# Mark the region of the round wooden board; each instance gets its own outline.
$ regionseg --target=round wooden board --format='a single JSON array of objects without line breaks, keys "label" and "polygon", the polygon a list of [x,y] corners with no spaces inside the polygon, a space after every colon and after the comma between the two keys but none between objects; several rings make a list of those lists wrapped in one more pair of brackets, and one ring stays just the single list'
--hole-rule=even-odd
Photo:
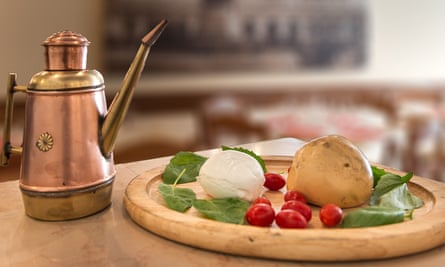
[{"label": "round wooden board", "polygon": [[[128,185],[124,197],[124,204],[130,216],[137,224],[150,231],[166,238],[185,244],[204,249],[237,255],[286,260],[325,261],[343,261],[387,258],[410,254],[427,250],[445,243],[445,184],[429,179],[414,176],[409,185],[411,192],[424,199],[425,205],[414,212],[414,219],[397,224],[375,227],[349,229],[333,228],[324,228],[318,218],[319,208],[312,207],[313,216],[307,229],[281,229],[275,226],[265,228],[246,225],[237,225],[219,222],[204,218],[197,211],[192,208],[185,213],[177,212],[166,207],[162,198],[157,191],[157,187],[161,180],[160,176],[166,166],[161,166],[136,176]],[[292,157],[263,156],[269,171],[286,173],[292,161]],[[271,200],[275,209],[279,209],[283,201],[283,192],[268,192],[264,192]],[[198,198],[209,198],[197,182],[179,186],[193,189]],[[389,168],[389,171],[398,172]]]}]

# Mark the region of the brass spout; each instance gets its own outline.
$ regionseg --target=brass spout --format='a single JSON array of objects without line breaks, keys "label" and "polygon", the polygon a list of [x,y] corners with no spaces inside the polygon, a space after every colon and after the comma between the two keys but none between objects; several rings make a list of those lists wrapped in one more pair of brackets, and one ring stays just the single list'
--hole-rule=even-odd
[{"label": "brass spout", "polygon": [[151,47],[156,41],[167,25],[167,21],[164,19],[142,38],[141,43],[136,55],[127,72],[122,83],[120,91],[115,96],[112,102],[102,125],[101,134],[101,149],[104,156],[109,157],[113,150],[118,132],[122,124],[127,112],[136,84],[139,79],[143,69]]}]

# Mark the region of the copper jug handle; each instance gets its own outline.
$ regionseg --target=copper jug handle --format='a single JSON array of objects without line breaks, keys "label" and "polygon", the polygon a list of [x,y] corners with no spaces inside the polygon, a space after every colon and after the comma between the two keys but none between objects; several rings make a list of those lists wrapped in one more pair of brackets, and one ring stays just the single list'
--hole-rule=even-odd
[{"label": "copper jug handle", "polygon": [[11,154],[22,154],[23,148],[17,146],[13,146],[10,141],[13,112],[13,97],[15,92],[26,92],[27,88],[26,86],[21,86],[16,84],[16,73],[10,73],[9,76],[6,90],[7,90],[6,100],[5,115],[5,122],[3,132],[3,141],[2,152],[0,156],[0,165],[4,166],[8,165],[8,162]]}]

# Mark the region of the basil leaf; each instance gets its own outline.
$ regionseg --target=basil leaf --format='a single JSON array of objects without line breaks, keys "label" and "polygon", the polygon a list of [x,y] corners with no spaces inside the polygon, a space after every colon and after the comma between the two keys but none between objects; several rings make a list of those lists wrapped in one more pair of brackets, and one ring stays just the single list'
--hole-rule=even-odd
[{"label": "basil leaf", "polygon": [[342,228],[351,228],[366,227],[377,226],[396,223],[402,222],[404,221],[405,213],[403,210],[393,208],[381,207],[368,207],[348,212],[344,217],[342,223]]},{"label": "basil leaf", "polygon": [[193,201],[197,198],[193,190],[186,188],[178,188],[174,186],[165,184],[161,182],[158,186],[158,192],[163,196],[164,200],[169,208],[180,212],[184,212],[193,206]]},{"label": "basil leaf", "polygon": [[386,172],[386,174],[382,175],[379,180],[376,186],[375,187],[370,199],[370,204],[373,205],[377,205],[380,199],[380,197],[394,189],[399,186],[406,183],[411,179],[413,175],[412,173],[408,173],[408,174],[402,177],[398,175],[392,173]]},{"label": "basil leaf", "polygon": [[405,183],[395,188],[389,192],[380,197],[378,204],[378,206],[384,207],[388,207],[397,208],[405,210],[410,210],[415,209],[421,207],[424,203],[422,199],[416,196],[409,191],[406,183]]},{"label": "basil leaf", "polygon": [[181,177],[177,182],[178,184],[192,182],[196,181],[196,178],[202,165],[207,159],[207,158],[199,155],[192,152],[178,152],[170,161],[162,174],[162,179],[164,183],[169,184],[173,184],[176,180],[180,173],[186,170]]},{"label": "basil leaf", "polygon": [[406,183],[414,176],[413,172],[410,172],[405,175],[406,176],[401,177],[401,181],[405,183]]},{"label": "basil leaf", "polygon": [[381,177],[379,181],[375,187],[370,199],[370,204],[373,205],[377,205],[379,200],[381,196],[389,192],[403,183],[398,175],[388,173],[381,176]]},{"label": "basil leaf", "polygon": [[378,183],[382,176],[387,173],[384,169],[379,168],[375,166],[371,166],[372,171],[374,180],[373,187],[375,187]]},{"label": "basil leaf", "polygon": [[234,150],[245,153],[251,156],[257,160],[261,166],[265,174],[267,172],[267,168],[265,163],[263,159],[255,153],[253,151],[240,147],[230,147],[222,145],[221,148],[223,151],[226,150]]},{"label": "basil leaf", "polygon": [[207,217],[214,220],[224,222],[236,224],[245,224],[245,214],[250,205],[250,202],[237,198],[223,198],[221,199],[214,199],[210,200],[196,199],[193,203],[193,207],[203,214]]}]

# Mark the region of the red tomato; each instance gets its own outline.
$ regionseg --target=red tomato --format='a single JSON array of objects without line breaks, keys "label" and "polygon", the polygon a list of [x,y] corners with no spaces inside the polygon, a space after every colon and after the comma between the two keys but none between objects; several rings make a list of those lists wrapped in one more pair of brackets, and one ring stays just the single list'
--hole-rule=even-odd
[{"label": "red tomato", "polygon": [[295,200],[300,201],[304,203],[307,203],[306,199],[302,193],[297,191],[287,191],[284,196],[284,201],[286,201],[286,202],[291,200]]},{"label": "red tomato", "polygon": [[270,200],[266,197],[265,196],[261,196],[257,198],[252,202],[252,206],[253,205],[261,203],[267,204],[271,206],[272,205]]},{"label": "red tomato", "polygon": [[342,209],[334,204],[325,204],[321,209],[319,215],[321,221],[324,225],[328,227],[332,227],[336,226],[342,221],[343,213]]},{"label": "red tomato", "polygon": [[245,215],[247,222],[251,225],[258,226],[262,226],[264,227],[269,226],[273,223],[275,216],[275,212],[273,208],[269,205],[264,203],[259,203],[254,205],[250,206]]},{"label": "red tomato", "polygon": [[304,216],[299,212],[295,210],[290,209],[286,209],[284,210],[280,210],[275,217],[275,221],[277,225],[281,228],[306,228],[307,226],[307,222]]},{"label": "red tomato", "polygon": [[277,173],[265,173],[265,181],[264,186],[270,190],[275,191],[276,191],[284,187],[286,183],[286,181],[283,176]]},{"label": "red tomato", "polygon": [[312,211],[310,207],[307,204],[297,200],[291,200],[286,202],[281,206],[281,210],[290,209],[295,210],[301,213],[305,218],[308,223],[311,220],[312,216]]}]

